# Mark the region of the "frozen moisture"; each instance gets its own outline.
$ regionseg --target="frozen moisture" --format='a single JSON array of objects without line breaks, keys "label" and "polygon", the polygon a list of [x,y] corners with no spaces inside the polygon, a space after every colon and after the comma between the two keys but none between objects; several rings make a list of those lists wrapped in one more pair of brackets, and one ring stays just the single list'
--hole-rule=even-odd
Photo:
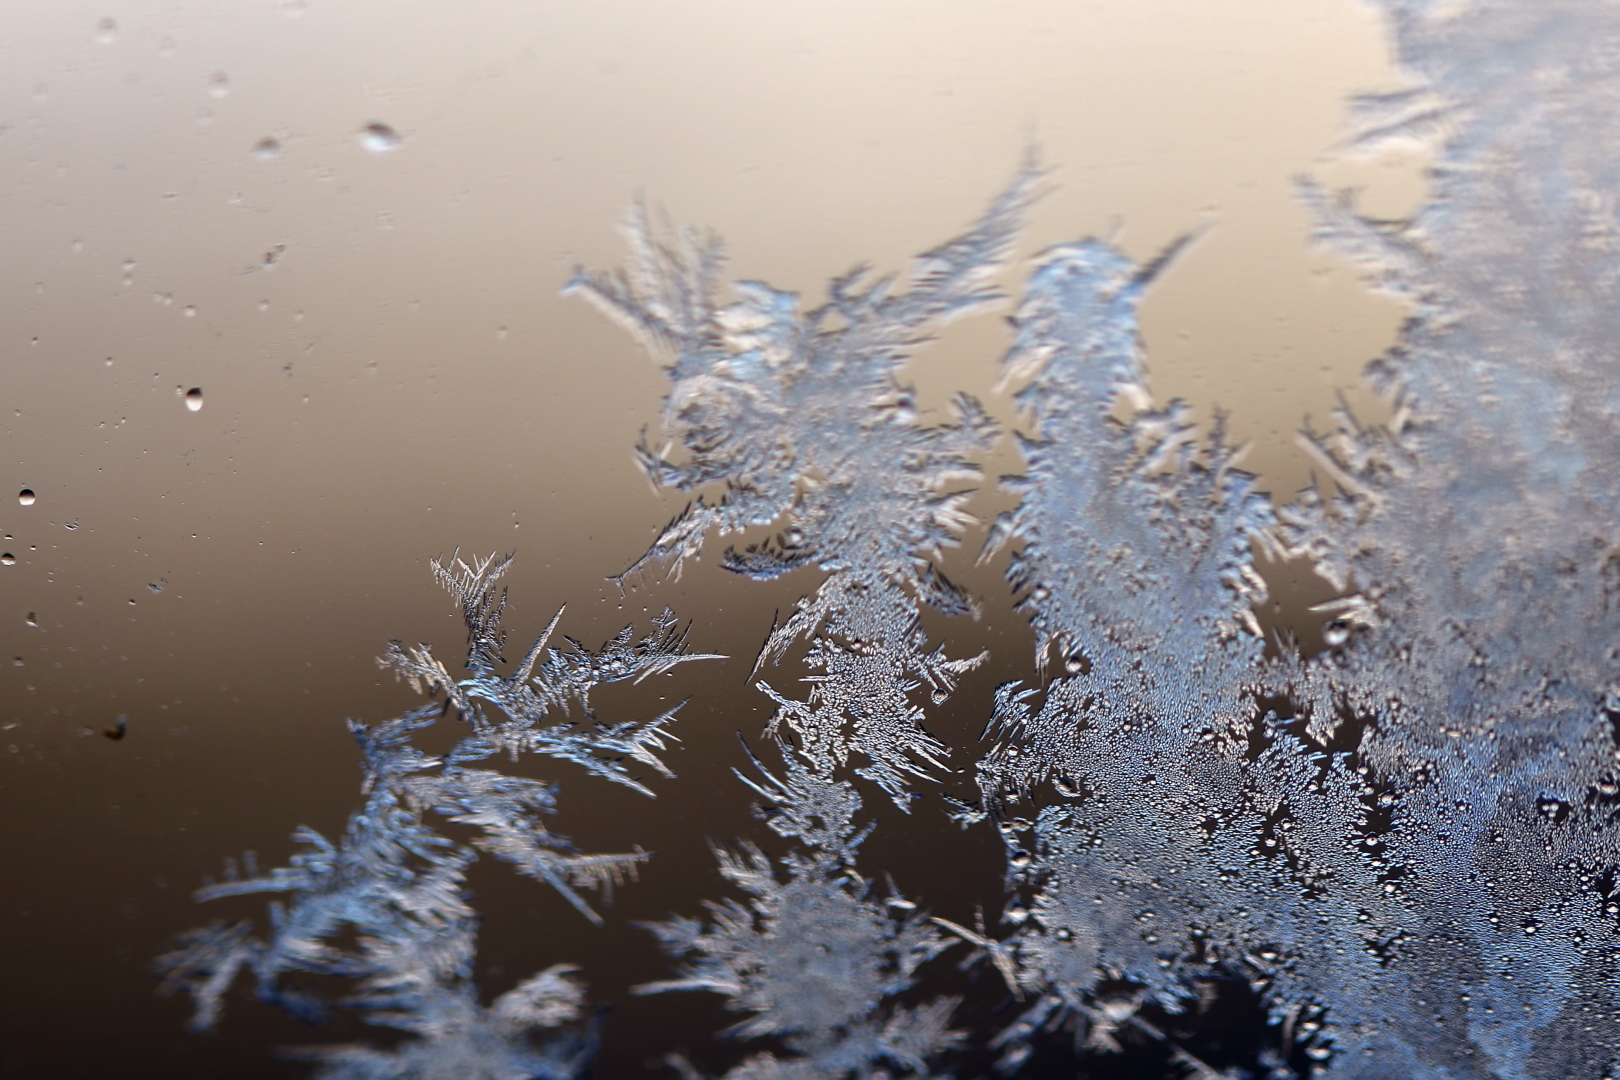
[{"label": "frozen moisture", "polygon": [[[1075,651],[1075,663],[1043,690],[1003,687],[995,712],[999,741],[981,767],[987,806],[1008,825],[1010,882],[1021,896],[1003,951],[1013,985],[1033,1002],[1000,1039],[1008,1068],[1025,1059],[1039,1031],[1065,1025],[1103,1049],[1145,1002],[1176,1011],[1208,977],[1241,978],[1266,999],[1287,1054],[1311,1017],[1307,1055],[1331,1076],[1452,1078],[1608,1075],[1620,1058],[1614,811],[1617,787],[1616,460],[1614,208],[1616,76],[1611,57],[1620,22],[1608,7],[1485,2],[1461,8],[1390,4],[1397,43],[1419,86],[1358,103],[1357,147],[1396,137],[1441,139],[1434,200],[1410,222],[1372,222],[1308,187],[1323,239],[1347,250],[1415,309],[1400,346],[1370,370],[1398,406],[1388,426],[1369,430],[1342,412],[1338,432],[1304,435],[1324,483],[1281,511],[1279,528],[1228,465],[1218,432],[1200,444],[1169,409],[1118,424],[1107,412],[1137,384],[1131,283],[1148,277],[1093,240],[1054,251],[1032,279],[1009,365],[1035,423],[1021,503],[1002,531],[1026,542],[1012,569],[1042,646]],[[1250,543],[1282,543],[1343,590],[1321,657],[1264,662],[1245,610],[1255,596]]]},{"label": "frozen moisture", "polygon": [[[1437,148],[1432,201],[1407,221],[1368,221],[1347,197],[1302,186],[1320,235],[1411,306],[1400,345],[1368,371],[1396,408],[1377,428],[1341,410],[1335,430],[1301,434],[1319,483],[1283,507],[1258,494],[1216,419],[1200,432],[1185,405],[1150,398],[1136,308],[1189,240],[1142,264],[1095,237],[1053,246],[1033,265],[1003,370],[1021,413],[1019,505],[994,524],[986,550],[1013,547],[1009,582],[1035,632],[1037,678],[999,687],[976,774],[981,798],[952,815],[967,827],[992,822],[1006,846],[1007,902],[995,926],[936,919],[861,868],[863,782],[908,811],[951,753],[925,722],[981,658],[952,659],[921,630],[924,608],[966,614],[975,604],[935,563],[969,523],[964,488],[997,431],[977,401],[960,397],[948,423],[926,423],[898,372],[927,328],[990,301],[1035,179],[1027,168],[970,230],[922,257],[903,281],[846,274],[818,309],[756,281],[718,302],[719,242],[696,232],[660,239],[636,209],[625,271],[578,274],[571,287],[631,330],[667,365],[666,450],[637,449],[650,478],[694,497],[620,584],[697,559],[711,534],[772,533],[721,558],[727,570],[761,580],[799,573],[809,592],[767,637],[755,670],[803,664],[803,701],[759,680],[775,762],[737,762],[783,852],[745,841],[716,849],[733,897],[653,928],[678,968],[642,990],[722,994],[750,1043],[728,1080],[947,1076],[964,1046],[1016,1075],[1065,1042],[1084,1060],[1145,1036],[1185,1075],[1503,1080],[1613,1076],[1620,1067],[1620,426],[1619,9],[1582,0],[1385,1],[1410,89],[1357,100],[1352,151],[1415,138]],[[669,615],[638,641],[628,629],[597,651],[540,641],[506,674],[496,581],[505,562],[434,564],[469,626],[469,676],[455,679],[426,647],[392,643],[383,663],[444,703],[356,733],[366,757],[366,802],[337,843],[307,831],[293,866],[212,886],[202,894],[289,893],[265,940],[243,923],[199,931],[163,963],[209,1024],[235,975],[251,971],[264,996],[305,1014],[317,1008],[282,977],[298,970],[358,979],[356,1005],[413,1036],[396,1047],[317,1050],[328,1076],[577,1075],[592,1035],[574,1027],[583,991],[557,966],[486,1006],[472,987],[473,923],[463,879],[476,847],[551,885],[594,920],[583,893],[627,876],[644,854],[582,855],[539,823],[555,807],[556,786],[475,767],[499,752],[548,754],[643,791],[673,717],[604,725],[585,706],[590,688],[696,660]],[[1283,640],[1268,654],[1252,609],[1265,596],[1256,551],[1306,556],[1341,595],[1323,608],[1326,650],[1307,659]],[[1160,1023],[1238,985],[1266,1010],[1264,1041],[1245,1061],[1216,1069]],[[959,1012],[934,959],[963,942],[990,1006]],[[411,734],[453,708],[473,729],[443,758],[414,747]],[[435,814],[478,829],[473,846],[430,828]],[[373,123],[359,137],[375,153],[399,145],[393,129]],[[894,827],[939,828],[942,815],[916,812]]]},{"label": "frozen moisture", "polygon": [[[199,891],[201,901],[262,891],[289,895],[271,910],[270,936],[260,939],[250,922],[217,923],[188,935],[158,963],[168,985],[190,992],[196,1004],[194,1027],[212,1027],[238,974],[251,974],[260,997],[304,1018],[318,1018],[329,1006],[290,974],[304,972],[352,979],[355,991],[341,1003],[415,1037],[388,1049],[346,1045],[311,1049],[302,1055],[320,1061],[324,1079],[570,1077],[581,1076],[594,1049],[591,1029],[560,1029],[578,1019],[583,990],[566,965],[555,965],[484,1006],[472,978],[477,915],[468,904],[465,872],[481,850],[552,886],[594,924],[601,919],[580,893],[588,889],[607,892],[633,874],[646,853],[584,854],[545,827],[541,816],[555,812],[558,786],[477,766],[498,754],[534,753],[576,762],[591,772],[652,795],[633,771],[632,761],[669,775],[658,756],[676,709],[653,719],[607,724],[595,719],[588,698],[595,685],[647,677],[695,659],[666,611],[648,635],[635,641],[629,628],[594,652],[567,638],[563,647],[548,647],[556,618],[509,674],[501,675],[505,594],[495,586],[511,559],[433,563],[434,573],[460,604],[469,632],[468,679],[454,680],[426,647],[392,643],[381,662],[430,695],[444,692],[445,704],[429,703],[375,728],[349,721],[363,754],[365,803],[336,842],[306,828],[295,835],[306,848],[286,866],[261,874],[251,862],[227,862],[227,880]],[[413,746],[413,733],[436,723],[452,707],[472,730],[441,757]],[[475,828],[480,836],[470,844],[454,840],[429,825],[433,816]],[[578,710],[580,722],[547,722],[554,711]]]},{"label": "frozen moisture", "polygon": [[923,729],[924,708],[912,699],[913,689],[926,686],[932,704],[941,704],[981,658],[951,659],[929,644],[918,620],[921,604],[956,614],[974,611],[971,601],[929,561],[970,522],[960,484],[980,476],[966,455],[988,448],[996,428],[977,401],[963,394],[953,403],[953,423],[921,424],[912,391],[894,377],[927,326],[958,317],[997,298],[990,280],[1007,256],[1037,175],[1028,167],[967,233],[918,258],[902,291],[891,276],[869,281],[863,268],[832,281],[827,304],[803,314],[796,296],[757,282],[735,282],[736,303],[722,307],[713,296],[722,260],[718,239],[688,231],[665,243],[652,235],[644,209],[637,206],[626,227],[633,259],[623,272],[578,274],[571,286],[625,326],[668,363],[672,387],[664,407],[664,430],[686,450],[685,461],[673,462],[643,443],[637,452],[653,482],[687,492],[725,485],[717,502],[700,493],[621,580],[662,562],[677,576],[684,561],[698,556],[709,533],[731,534],[758,525],[780,525],[777,536],[722,556],[726,569],[763,580],[813,566],[828,576],[768,638],[755,669],[779,661],[795,640],[810,640],[809,668],[820,671],[806,702],[759,684],[778,706],[770,730],[791,729],[801,752],[825,776],[853,749],[869,760],[857,773],[877,782],[902,808],[908,804],[907,783],[939,765],[945,748]]},{"label": "frozen moisture", "polygon": [[807,639],[810,694],[802,702],[757,683],[777,708],[766,728],[783,757],[785,776],[740,777],[765,800],[757,810],[775,832],[803,845],[777,862],[752,846],[720,854],[722,875],[752,899],[712,906],[709,924],[679,918],[654,928],[666,949],[687,960],[678,978],[643,988],[725,993],[732,1009],[751,1013],[736,1034],[776,1038],[782,1051],[757,1052],[727,1074],[729,1080],[771,1077],[922,1076],[958,1039],[948,1026],[957,1001],[939,996],[901,1003],[921,964],[956,942],[897,894],[881,902],[855,866],[857,850],[872,828],[855,823],[862,799],[842,772],[853,750],[869,763],[854,770],[909,810],[911,782],[941,767],[945,747],[926,732],[919,690],[937,707],[984,657],[948,659],[919,626],[923,604],[954,615],[975,611],[971,601],[930,560],[971,522],[958,484],[980,477],[966,455],[989,447],[996,428],[974,399],[958,396],[952,424],[921,424],[913,392],[894,377],[924,329],[998,298],[989,280],[1005,260],[1037,176],[1031,164],[965,234],[919,257],[902,291],[892,277],[868,281],[862,269],[832,281],[828,304],[801,314],[796,296],[754,281],[734,284],[738,302],[722,308],[712,296],[721,261],[718,240],[687,232],[667,242],[654,238],[640,206],[629,220],[632,263],[618,274],[579,274],[572,285],[671,363],[663,426],[687,453],[680,463],[640,446],[641,464],[655,483],[690,491],[726,484],[718,502],[700,494],[620,581],[663,562],[676,575],[686,559],[699,557],[708,532],[735,533],[757,524],[779,527],[776,536],[722,556],[726,569],[764,581],[812,566],[825,574],[819,588],[769,633],[755,669],[781,662],[795,642]]}]

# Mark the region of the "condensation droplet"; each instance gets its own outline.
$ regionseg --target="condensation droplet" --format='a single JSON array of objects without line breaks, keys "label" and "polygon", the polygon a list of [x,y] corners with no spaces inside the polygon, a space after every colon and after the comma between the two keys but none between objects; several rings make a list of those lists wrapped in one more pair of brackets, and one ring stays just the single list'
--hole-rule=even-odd
[{"label": "condensation droplet", "polygon": [[223,71],[216,71],[207,78],[206,85],[208,93],[216,99],[225,97],[230,91],[231,85],[229,77]]},{"label": "condensation droplet", "polygon": [[26,614],[25,621],[26,625],[33,627],[38,627],[37,613],[31,611]]},{"label": "condensation droplet", "polygon": [[262,313],[268,311],[270,305],[268,300],[261,300],[258,305],[258,310]]},{"label": "condensation droplet", "polygon": [[1350,637],[1350,624],[1341,620],[1334,620],[1326,625],[1323,631],[1324,642],[1331,647],[1337,647],[1346,643]]},{"label": "condensation droplet", "polygon": [[14,666],[19,667],[24,666],[24,661],[23,657],[18,656],[13,659]]},{"label": "condensation droplet", "polygon": [[36,496],[34,490],[27,488],[23,488],[19,493],[18,500],[20,505],[25,506],[32,506],[36,500]]},{"label": "condensation droplet", "polygon": [[197,387],[193,387],[186,392],[185,397],[186,408],[192,412],[200,411],[204,403],[204,398],[203,391]]},{"label": "condensation droplet", "polygon": [[188,305],[183,310],[184,317],[188,318],[192,318],[196,316],[197,310],[194,305]]},{"label": "condensation droplet", "polygon": [[15,565],[16,559],[14,555],[8,551],[0,555],[0,565],[7,566]]},{"label": "condensation droplet", "polygon": [[504,326],[500,326],[495,331],[495,336],[497,340],[505,340],[508,334],[508,329]]},{"label": "condensation droplet", "polygon": [[371,122],[362,127],[356,135],[361,146],[370,153],[381,155],[397,149],[403,140],[394,128],[380,122]]},{"label": "condensation droplet", "polygon": [[264,162],[275,160],[280,154],[282,147],[280,142],[272,137],[265,137],[257,142],[252,149],[251,153],[256,160]]},{"label": "condensation droplet", "polygon": [[117,41],[119,34],[118,24],[114,19],[107,17],[102,19],[97,23],[96,39],[100,44],[111,44]]}]

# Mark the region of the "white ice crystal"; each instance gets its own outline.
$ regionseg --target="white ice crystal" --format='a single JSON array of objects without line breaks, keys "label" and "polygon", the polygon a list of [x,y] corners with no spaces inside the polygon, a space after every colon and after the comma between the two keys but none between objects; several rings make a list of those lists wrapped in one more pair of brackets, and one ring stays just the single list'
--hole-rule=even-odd
[{"label": "white ice crystal", "polygon": [[[477,915],[467,902],[466,872],[480,848],[560,891],[587,919],[602,922],[578,890],[608,889],[632,875],[646,853],[583,855],[565,838],[546,829],[540,816],[555,812],[557,785],[473,766],[499,753],[537,753],[576,762],[590,771],[651,794],[625,767],[624,757],[668,773],[655,755],[675,710],[651,720],[605,726],[588,708],[588,692],[599,684],[638,678],[707,656],[690,653],[667,610],[649,635],[634,643],[629,628],[594,653],[570,640],[566,649],[545,648],[556,619],[509,675],[499,675],[505,593],[494,585],[512,559],[432,564],[436,576],[460,602],[468,629],[470,678],[454,681],[425,645],[407,649],[394,641],[382,661],[431,694],[443,689],[446,704],[428,704],[375,728],[349,722],[364,755],[366,800],[336,844],[308,828],[296,835],[307,848],[285,867],[243,878],[232,863],[228,881],[200,890],[199,900],[263,892],[289,894],[288,903],[271,905],[269,938],[257,938],[247,920],[194,931],[158,962],[165,981],[195,998],[194,1027],[215,1024],[226,992],[242,971],[252,972],[259,996],[307,1019],[319,1019],[327,1004],[291,975],[304,973],[353,979],[355,991],[339,1004],[362,1011],[369,1022],[407,1031],[416,1037],[387,1050],[358,1046],[316,1047],[300,1055],[319,1062],[325,1080],[516,1080],[527,1077],[559,1080],[581,1076],[595,1050],[593,1032],[564,1030],[537,1044],[532,1035],[577,1021],[583,989],[560,964],[538,974],[484,1006],[473,979]],[[412,734],[437,722],[452,706],[473,729],[444,756],[429,755],[411,744]],[[456,840],[429,825],[432,814],[478,830],[471,844]],[[581,714],[579,721],[545,724],[550,712],[571,703]],[[337,943],[352,934],[352,949]]]},{"label": "white ice crystal", "polygon": [[[805,701],[758,681],[778,765],[738,762],[784,852],[745,842],[717,846],[721,875],[741,896],[653,927],[680,967],[642,990],[723,994],[748,1045],[727,1080],[970,1076],[1089,1067],[1136,1038],[1152,1040],[1175,1075],[1500,1080],[1614,1077],[1620,1058],[1620,152],[1620,6],[1588,0],[1382,0],[1411,89],[1355,101],[1351,152],[1406,138],[1434,146],[1433,198],[1408,221],[1367,221],[1348,197],[1301,185],[1321,241],[1352,257],[1412,311],[1397,347],[1368,368],[1395,411],[1376,428],[1341,410],[1336,431],[1301,433],[1318,483],[1281,507],[1256,490],[1217,420],[1200,433],[1187,406],[1148,396],[1136,308],[1188,240],[1143,265],[1097,238],[1059,244],[1039,257],[1019,306],[1004,375],[1022,412],[1020,503],[993,526],[986,549],[1013,548],[1009,582],[1035,632],[1035,678],[997,689],[977,773],[981,800],[954,813],[965,824],[993,822],[1006,844],[1009,899],[996,928],[937,919],[860,868],[863,780],[909,811],[951,753],[924,722],[983,658],[952,659],[921,630],[921,609],[975,610],[936,562],[972,521],[964,507],[996,428],[976,401],[960,396],[951,423],[925,424],[898,372],[928,328],[990,301],[1036,177],[1028,167],[967,233],[921,257],[906,280],[840,277],[822,308],[753,281],[718,302],[719,242],[690,232],[661,242],[637,209],[626,271],[577,275],[571,287],[636,333],[666,364],[665,451],[638,450],[652,480],[695,497],[619,582],[698,558],[708,537],[770,526],[775,537],[723,555],[724,567],[755,578],[822,575],[785,621],[770,628],[756,668],[803,663]],[[541,825],[556,788],[476,766],[499,753],[551,755],[644,791],[628,761],[654,770],[671,715],[610,726],[587,708],[590,688],[696,659],[669,615],[637,642],[628,630],[596,652],[542,638],[505,676],[496,561],[434,567],[464,608],[471,675],[455,679],[426,648],[393,644],[383,662],[471,724],[471,733],[442,758],[411,746],[438,706],[357,734],[367,758],[367,802],[336,844],[306,830],[294,865],[203,893],[287,892],[263,941],[244,923],[197,932],[162,964],[210,1024],[236,975],[250,970],[263,996],[310,1013],[294,972],[355,979],[354,1005],[415,1037],[390,1051],[348,1046],[316,1051],[329,1077],[576,1076],[590,1054],[590,1031],[531,1037],[577,1020],[580,986],[555,966],[485,1007],[470,981],[474,923],[463,880],[477,847],[552,885],[591,918],[580,890],[613,885],[644,855],[584,856]],[[1268,654],[1253,611],[1267,591],[1254,562],[1264,549],[1307,558],[1338,590],[1320,655]],[[1243,992],[1265,1012],[1248,1056],[1210,1064],[1165,1021]],[[961,1032],[957,997],[937,987],[940,952],[965,942],[993,1001]],[[431,829],[432,814],[478,830],[471,845]],[[941,828],[942,815],[915,813],[905,828]]]}]

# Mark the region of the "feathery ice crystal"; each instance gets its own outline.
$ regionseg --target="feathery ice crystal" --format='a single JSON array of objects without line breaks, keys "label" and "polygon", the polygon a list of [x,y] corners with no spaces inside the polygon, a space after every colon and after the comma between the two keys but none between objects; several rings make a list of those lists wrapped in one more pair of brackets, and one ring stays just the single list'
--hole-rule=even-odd
[{"label": "feathery ice crystal", "polygon": [[[578,275],[572,286],[667,359],[666,451],[637,450],[653,481],[697,496],[619,581],[699,557],[707,537],[771,526],[774,538],[722,556],[725,568],[760,580],[814,570],[820,583],[767,638],[754,674],[803,650],[806,701],[759,681],[781,769],[739,772],[786,852],[743,841],[718,851],[721,875],[742,895],[653,929],[681,966],[642,991],[701,990],[725,995],[751,1045],[728,1079],[942,1077],[988,1050],[1004,1073],[1033,1075],[1061,1057],[1058,1032],[1092,1063],[1145,1035],[1177,1075],[1488,1080],[1615,1076],[1620,1066],[1620,224],[1620,8],[1583,0],[1382,0],[1411,90],[1357,100],[1351,151],[1405,138],[1435,147],[1432,200],[1406,222],[1368,221],[1345,199],[1301,185],[1322,240],[1354,258],[1412,309],[1399,345],[1368,370],[1396,408],[1377,428],[1340,411],[1337,431],[1301,433],[1322,480],[1289,504],[1275,504],[1238,468],[1219,421],[1200,434],[1183,403],[1155,407],[1147,393],[1136,306],[1185,241],[1144,265],[1096,238],[1059,245],[1041,255],[1023,294],[1003,371],[1025,423],[1019,505],[992,526],[986,552],[1014,546],[1008,580],[1036,633],[1035,680],[998,688],[977,773],[981,802],[952,813],[964,825],[993,822],[1006,843],[1008,900],[996,930],[936,918],[858,869],[863,780],[909,813],[951,752],[924,723],[983,657],[952,659],[920,629],[921,609],[977,610],[936,564],[972,521],[964,506],[997,427],[974,399],[958,397],[952,423],[926,425],[897,373],[928,328],[990,302],[1036,179],[1028,166],[966,234],[922,256],[904,284],[855,272],[834,281],[827,304],[803,314],[794,295],[744,281],[729,306],[718,303],[719,242],[690,232],[661,242],[635,210],[627,271]],[[537,646],[501,677],[497,563],[435,568],[464,606],[472,677],[454,680],[426,649],[393,645],[384,661],[471,722],[472,733],[441,759],[410,746],[433,707],[357,733],[367,760],[367,801],[337,845],[309,832],[294,866],[209,888],[203,896],[286,891],[266,941],[241,924],[203,930],[163,961],[170,981],[192,991],[205,1026],[243,968],[267,998],[304,1013],[317,1008],[287,975],[305,971],[357,979],[353,1004],[417,1037],[392,1050],[318,1050],[328,1076],[577,1076],[589,1055],[591,1032],[529,1037],[577,1020],[580,985],[555,966],[484,1007],[470,982],[474,922],[462,881],[476,846],[549,883],[594,919],[578,890],[617,882],[643,855],[583,856],[538,824],[556,789],[473,766],[499,752],[558,756],[643,791],[623,761],[652,767],[671,715],[609,727],[583,707],[590,687],[695,660],[668,615],[639,643],[627,631],[598,652]],[[1253,609],[1266,595],[1255,552],[1306,556],[1339,591],[1321,655],[1267,654]],[[1267,1030],[1248,1058],[1211,1063],[1166,1030],[1165,1021],[1237,986],[1263,1003]],[[931,989],[939,953],[965,942],[1003,1012],[958,1032],[958,998]],[[480,830],[470,845],[429,829],[430,813]],[[943,816],[916,812],[893,827],[942,828]],[[577,704],[580,723],[541,723]]]},{"label": "feathery ice crystal", "polygon": [[[512,558],[433,564],[435,576],[459,601],[469,633],[468,678],[454,681],[426,646],[391,645],[380,661],[430,695],[443,690],[446,702],[425,705],[375,728],[349,721],[364,756],[364,803],[337,844],[305,827],[295,837],[308,848],[284,867],[259,875],[249,858],[246,879],[231,862],[227,881],[199,891],[202,900],[259,892],[290,894],[290,904],[272,904],[270,937],[254,937],[252,922],[218,923],[190,934],[158,963],[168,985],[189,991],[196,1005],[193,1027],[215,1025],[227,990],[243,970],[253,974],[259,997],[310,1020],[325,1013],[325,1003],[290,975],[304,973],[353,979],[357,989],[340,1004],[363,1011],[368,1021],[415,1035],[389,1051],[358,1045],[310,1048],[302,1055],[320,1062],[325,1080],[572,1078],[582,1075],[594,1051],[594,1030],[566,1030],[537,1045],[532,1036],[579,1020],[583,988],[566,964],[553,965],[483,1006],[472,977],[477,916],[467,902],[466,871],[481,849],[554,887],[594,924],[602,920],[578,893],[583,887],[607,891],[633,874],[646,853],[580,854],[567,839],[546,829],[540,815],[555,812],[557,785],[476,767],[496,754],[539,754],[576,763],[595,774],[651,794],[627,768],[626,757],[669,775],[659,758],[675,709],[650,720],[604,725],[589,708],[589,692],[599,684],[639,679],[706,656],[691,653],[667,610],[639,642],[628,627],[595,653],[569,638],[564,647],[547,647],[561,611],[510,674],[501,676],[505,590],[494,587]],[[472,730],[443,757],[413,747],[411,737],[453,708]],[[478,831],[470,844],[437,831],[427,822],[431,814]],[[575,710],[580,719],[547,724],[552,712]],[[352,934],[357,945],[346,950],[337,941]]]}]

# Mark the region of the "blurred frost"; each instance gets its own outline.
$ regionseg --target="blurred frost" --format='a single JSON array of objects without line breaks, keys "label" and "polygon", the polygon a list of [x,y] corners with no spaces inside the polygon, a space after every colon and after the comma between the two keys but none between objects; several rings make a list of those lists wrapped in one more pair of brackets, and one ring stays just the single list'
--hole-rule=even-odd
[{"label": "blurred frost", "polygon": [[[593,923],[602,922],[578,890],[610,888],[632,876],[645,853],[585,855],[543,825],[540,815],[555,812],[557,785],[472,766],[499,754],[535,753],[578,763],[593,773],[652,795],[628,769],[627,758],[669,775],[655,753],[663,746],[675,709],[652,720],[604,725],[589,708],[589,692],[600,684],[639,679],[704,656],[690,653],[667,610],[639,642],[628,628],[594,653],[568,638],[565,648],[547,647],[559,614],[509,675],[501,675],[505,591],[495,585],[512,560],[433,562],[435,575],[459,602],[469,632],[468,678],[455,681],[425,645],[407,648],[394,641],[380,661],[430,695],[443,691],[446,698],[374,728],[349,721],[364,756],[364,803],[336,844],[307,827],[295,835],[307,850],[266,875],[228,863],[227,881],[200,890],[201,901],[263,891],[291,896],[270,906],[270,935],[261,940],[248,920],[193,931],[157,962],[167,984],[193,995],[196,1028],[217,1023],[225,995],[240,973],[251,973],[259,997],[306,1019],[319,1020],[329,1006],[299,975],[331,975],[354,981],[355,991],[338,1004],[362,1011],[368,1021],[417,1036],[386,1050],[360,1046],[316,1047],[299,1054],[322,1063],[319,1075],[330,1080],[571,1078],[582,1075],[594,1051],[595,1030],[566,1028],[579,1019],[583,988],[563,963],[532,976],[485,1007],[473,979],[477,915],[468,903],[466,872],[480,848],[556,889]],[[453,710],[472,728],[445,756],[431,756],[411,744],[412,736]],[[470,843],[438,832],[429,823],[430,814],[477,830]],[[547,724],[553,711],[573,711],[578,720]],[[534,1034],[565,1028],[538,1044]]]},{"label": "blurred frost", "polygon": [[[1404,138],[1436,147],[1432,200],[1408,221],[1364,220],[1350,199],[1301,184],[1322,241],[1354,258],[1413,311],[1398,346],[1368,370],[1396,407],[1390,423],[1371,428],[1342,409],[1333,432],[1302,432],[1319,484],[1277,507],[1238,469],[1219,420],[1200,433],[1182,402],[1156,407],[1146,392],[1136,306],[1188,240],[1143,265],[1096,238],[1051,247],[1034,265],[1002,371],[1022,412],[1020,504],[992,526],[988,548],[1015,547],[1008,578],[1035,630],[1038,684],[999,687],[977,773],[980,801],[952,812],[965,825],[992,822],[1006,842],[1008,901],[996,928],[937,919],[858,869],[863,779],[908,811],[951,752],[925,723],[983,657],[952,659],[920,629],[922,607],[971,614],[975,603],[934,562],[971,521],[963,505],[996,425],[965,395],[948,424],[925,425],[897,372],[928,328],[989,302],[1038,175],[1030,164],[965,234],[922,256],[904,282],[849,273],[807,314],[794,295],[748,281],[719,303],[720,244],[695,232],[660,239],[638,207],[625,271],[579,274],[571,287],[629,328],[667,365],[666,448],[637,450],[652,480],[696,496],[620,582],[699,558],[707,538],[771,525],[776,536],[722,557],[726,569],[762,580],[813,567],[821,582],[767,638],[754,673],[794,657],[808,672],[806,701],[757,682],[773,709],[764,727],[783,763],[737,773],[761,798],[757,813],[791,850],[717,846],[721,874],[741,895],[652,928],[681,966],[642,991],[709,990],[745,1016],[729,1034],[754,1041],[728,1078],[944,1076],[961,1054],[989,1053],[1006,1074],[1040,1069],[1057,1037],[1094,1063],[1136,1037],[1157,1041],[1177,1075],[1442,1079],[1615,1076],[1620,1058],[1620,352],[1620,217],[1620,7],[1579,0],[1384,1],[1410,90],[1356,100],[1350,153]],[[602,726],[583,707],[590,687],[694,659],[669,617],[638,643],[626,632],[599,652],[537,645],[503,677],[495,563],[435,568],[464,606],[473,677],[455,681],[424,648],[391,647],[385,662],[473,722],[473,734],[440,760],[409,746],[431,708],[358,735],[368,758],[368,801],[338,845],[309,832],[295,866],[204,890],[291,892],[262,942],[241,924],[202,931],[163,963],[210,1023],[238,970],[251,970],[264,997],[307,1011],[285,972],[322,972],[360,980],[353,1004],[420,1037],[394,1051],[320,1050],[329,1076],[575,1075],[588,1055],[590,1034],[527,1037],[576,1020],[580,991],[563,967],[547,970],[486,1008],[471,988],[472,925],[461,876],[474,851],[427,828],[429,810],[483,831],[476,845],[547,881],[593,918],[578,889],[611,885],[642,855],[583,856],[537,824],[555,789],[469,766],[500,751],[551,754],[637,788],[625,759],[651,766],[670,718]],[[1265,598],[1256,551],[1307,557],[1338,590],[1321,655],[1267,654],[1253,607]],[[1248,1059],[1210,1064],[1163,1024],[1236,985],[1262,1002],[1268,1021]],[[951,1030],[958,1003],[930,960],[961,944],[1005,1009],[972,1031]],[[340,924],[361,932],[354,952],[329,944]],[[917,813],[890,828],[933,829],[940,817]],[[541,724],[577,703],[586,723]]]}]

